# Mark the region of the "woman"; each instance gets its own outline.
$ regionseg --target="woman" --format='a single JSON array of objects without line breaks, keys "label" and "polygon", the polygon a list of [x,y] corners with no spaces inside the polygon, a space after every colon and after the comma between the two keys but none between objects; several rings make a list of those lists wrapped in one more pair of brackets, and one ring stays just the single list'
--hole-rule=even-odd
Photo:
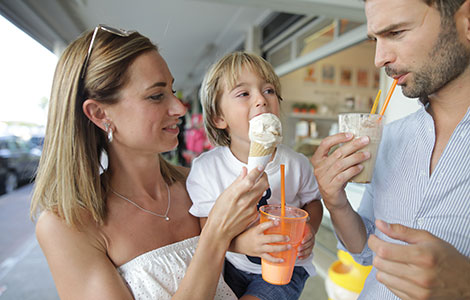
[{"label": "woman", "polygon": [[[139,33],[118,30],[100,24],[93,32],[88,32],[69,45],[59,60],[54,78],[44,146],[31,207],[32,214],[41,212],[36,224],[36,235],[46,257],[61,299],[178,299],[222,299],[234,296],[220,278],[225,253],[233,237],[240,233],[256,216],[256,203],[268,186],[266,176],[257,169],[247,174],[245,169],[234,183],[220,196],[202,232],[197,219],[187,213],[191,203],[185,188],[186,169],[168,164],[159,154],[177,147],[178,118],[184,115],[186,109],[172,91],[173,77],[155,45]],[[102,152],[107,152],[108,168],[100,167]]]}]

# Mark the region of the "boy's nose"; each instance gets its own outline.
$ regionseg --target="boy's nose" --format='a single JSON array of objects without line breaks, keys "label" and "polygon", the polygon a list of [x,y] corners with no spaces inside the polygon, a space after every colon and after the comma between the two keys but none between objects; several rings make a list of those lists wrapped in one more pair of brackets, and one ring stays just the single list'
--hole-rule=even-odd
[{"label": "boy's nose", "polygon": [[255,101],[256,104],[256,107],[263,106],[267,106],[267,101],[263,94],[262,93],[258,93],[256,96],[256,101],[255,99],[256,103]]}]

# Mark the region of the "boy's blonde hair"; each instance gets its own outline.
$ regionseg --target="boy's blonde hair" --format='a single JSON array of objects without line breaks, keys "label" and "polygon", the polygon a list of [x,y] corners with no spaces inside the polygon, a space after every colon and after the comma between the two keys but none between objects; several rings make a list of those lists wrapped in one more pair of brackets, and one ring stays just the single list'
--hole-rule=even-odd
[{"label": "boy's blonde hair", "polygon": [[[64,219],[66,223],[75,227],[83,222],[83,211],[88,212],[98,224],[102,224],[106,216],[106,195],[109,188],[106,173],[100,175],[100,157],[102,152],[107,150],[108,142],[104,132],[90,121],[83,112],[82,105],[84,100],[91,98],[110,105],[119,101],[120,92],[129,80],[128,68],[137,57],[149,51],[158,51],[157,47],[147,38],[136,32],[127,37],[120,37],[100,29],[95,39],[93,51],[89,59],[85,77],[81,80],[80,75],[93,32],[89,31],[70,44],[59,59],[55,72],[50,100],[44,145],[37,174],[30,211],[33,218],[38,211],[49,210]],[[160,156],[161,173],[168,184],[178,181],[184,181],[184,177]]]},{"label": "boy's blonde hair", "polygon": [[245,67],[259,75],[264,80],[274,86],[275,92],[280,102],[281,100],[281,88],[279,79],[271,65],[261,57],[255,54],[243,52],[234,52],[226,55],[210,67],[203,80],[200,91],[200,98],[203,110],[204,125],[208,137],[211,143],[216,146],[230,146],[230,136],[226,130],[217,128],[214,121],[221,113],[219,105],[219,101],[225,87],[232,89],[236,84],[243,67]]}]

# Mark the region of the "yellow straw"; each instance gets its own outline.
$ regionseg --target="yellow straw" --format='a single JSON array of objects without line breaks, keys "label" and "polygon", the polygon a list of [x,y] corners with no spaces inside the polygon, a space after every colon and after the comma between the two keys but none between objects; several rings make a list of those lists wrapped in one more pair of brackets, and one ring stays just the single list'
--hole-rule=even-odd
[{"label": "yellow straw", "polygon": [[370,114],[375,114],[377,109],[378,104],[381,93],[381,89],[379,89],[378,93],[375,100],[372,108]]},{"label": "yellow straw", "polygon": [[380,115],[383,116],[387,107],[394,90],[397,84],[397,80],[396,78],[393,82],[391,87],[386,98],[384,103],[380,112]]}]

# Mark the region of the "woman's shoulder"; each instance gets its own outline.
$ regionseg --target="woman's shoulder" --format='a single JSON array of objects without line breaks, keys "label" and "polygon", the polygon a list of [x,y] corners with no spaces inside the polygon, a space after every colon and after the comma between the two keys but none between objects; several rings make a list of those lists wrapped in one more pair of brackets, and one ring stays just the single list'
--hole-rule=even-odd
[{"label": "woman's shoulder", "polygon": [[86,212],[81,212],[81,223],[74,226],[66,223],[66,221],[55,213],[46,209],[40,215],[37,221],[35,230],[37,239],[39,243],[44,250],[50,246],[61,248],[67,248],[77,244],[84,246],[88,245],[105,251],[105,247],[102,238],[98,224],[95,222],[90,214]]}]

